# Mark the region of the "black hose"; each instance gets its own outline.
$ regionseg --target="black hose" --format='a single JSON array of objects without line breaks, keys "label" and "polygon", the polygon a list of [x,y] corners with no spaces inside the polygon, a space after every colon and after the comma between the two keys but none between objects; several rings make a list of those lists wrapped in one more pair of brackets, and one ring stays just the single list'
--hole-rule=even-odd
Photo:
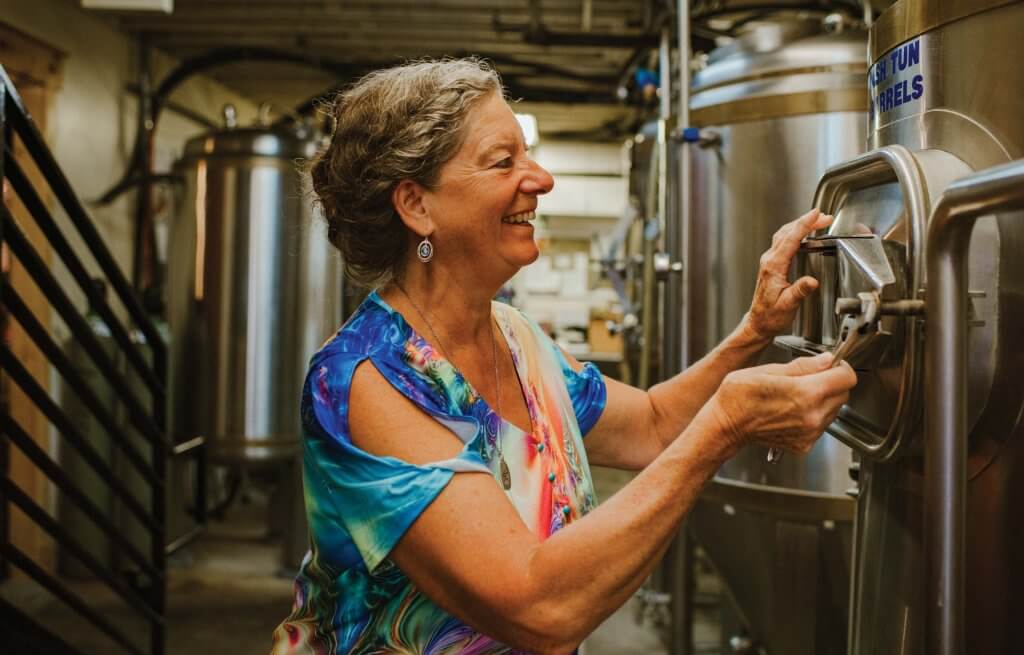
[{"label": "black hose", "polygon": [[[299,64],[325,71],[342,80],[357,78],[379,67],[382,63],[356,65],[316,55],[304,54],[270,48],[256,47],[236,47],[217,49],[182,62],[163,79],[152,96],[147,131],[151,134],[155,131],[159,116],[170,94],[188,78],[209,69],[238,61],[273,61]],[[146,176],[133,176],[133,171],[146,168],[146,158],[144,132],[141,127],[137,134],[126,170],[119,181],[101,195],[96,202],[101,206],[109,204],[124,192],[145,181]],[[615,76],[579,73],[562,67],[536,62],[519,60],[512,57],[494,55],[484,57],[498,65],[530,68],[535,74],[546,74],[590,83],[613,85],[616,81]],[[327,97],[339,87],[333,87],[325,92],[309,99],[296,107],[296,113],[303,116],[311,113],[319,101]],[[571,102],[585,101],[591,98],[566,91],[565,100]],[[459,52],[455,56],[469,56],[468,52]],[[516,76],[508,76],[513,82]]]},{"label": "black hose", "polygon": [[95,202],[101,206],[108,205],[123,193],[148,179],[149,173],[138,175],[134,171],[147,169],[146,161],[145,132],[151,134],[155,131],[159,116],[170,94],[188,78],[203,71],[236,61],[281,61],[311,66],[331,73],[344,79],[363,70],[349,64],[320,56],[301,54],[269,48],[251,47],[218,49],[182,62],[165,77],[150,98],[148,119],[137,133],[127,167],[121,178]]}]

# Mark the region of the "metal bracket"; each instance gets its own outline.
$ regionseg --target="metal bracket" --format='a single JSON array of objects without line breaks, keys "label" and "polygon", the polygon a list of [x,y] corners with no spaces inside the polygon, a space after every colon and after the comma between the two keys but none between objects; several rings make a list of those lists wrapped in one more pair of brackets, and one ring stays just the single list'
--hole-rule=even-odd
[{"label": "metal bracket", "polygon": [[664,281],[668,279],[669,274],[681,274],[683,269],[683,262],[672,262],[671,257],[668,253],[656,252],[653,258],[653,265],[656,278],[660,281]]}]

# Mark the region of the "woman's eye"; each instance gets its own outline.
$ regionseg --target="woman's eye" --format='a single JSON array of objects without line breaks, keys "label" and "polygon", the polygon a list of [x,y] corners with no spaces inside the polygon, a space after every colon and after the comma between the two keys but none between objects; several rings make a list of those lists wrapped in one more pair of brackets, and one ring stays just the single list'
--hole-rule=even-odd
[{"label": "woman's eye", "polygon": [[502,168],[511,168],[513,164],[513,160],[512,157],[507,157],[494,164],[495,167]]}]

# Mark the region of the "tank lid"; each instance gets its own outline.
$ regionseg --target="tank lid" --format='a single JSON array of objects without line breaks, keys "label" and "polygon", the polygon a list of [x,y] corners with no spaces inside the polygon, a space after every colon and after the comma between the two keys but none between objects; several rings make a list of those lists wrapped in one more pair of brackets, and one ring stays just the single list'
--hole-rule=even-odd
[{"label": "tank lid", "polygon": [[818,72],[866,70],[866,32],[851,29],[836,33],[824,33],[820,20],[794,19],[788,21],[751,23],[743,34],[730,44],[718,48],[710,53],[708,66],[694,75],[692,84],[694,92],[709,88],[747,80],[811,72]]},{"label": "tank lid", "polygon": [[885,10],[871,28],[870,58],[872,63],[894,47],[916,36],[949,23],[964,19],[975,14],[1013,3],[1020,0],[900,0]]},{"label": "tank lid", "polygon": [[310,157],[316,153],[320,139],[319,133],[310,126],[299,124],[273,127],[252,127],[218,130],[205,133],[189,140],[185,145],[183,159],[193,159],[214,156],[262,156],[287,158]]}]

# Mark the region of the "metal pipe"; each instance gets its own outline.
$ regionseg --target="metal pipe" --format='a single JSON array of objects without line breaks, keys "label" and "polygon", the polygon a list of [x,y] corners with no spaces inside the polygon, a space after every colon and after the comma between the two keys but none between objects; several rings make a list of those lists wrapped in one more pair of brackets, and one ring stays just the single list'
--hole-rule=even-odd
[{"label": "metal pipe", "polygon": [[[670,245],[670,255],[673,262],[683,262],[681,275],[670,278],[669,290],[675,292],[671,302],[678,302],[678,321],[679,331],[677,340],[678,356],[678,370],[683,370],[689,363],[689,310],[687,296],[689,290],[690,276],[688,259],[691,227],[691,206],[692,184],[690,168],[691,142],[680,139],[679,166],[679,199],[678,216],[680,227],[679,239]],[[691,23],[688,0],[680,0],[678,4],[678,72],[679,80],[677,120],[676,125],[680,131],[690,126],[689,115],[691,49],[690,44]]]},{"label": "metal pipe", "polygon": [[[657,141],[657,164],[658,168],[657,185],[657,219],[658,229],[656,250],[663,253],[666,249],[665,240],[669,221],[668,210],[669,186],[669,131],[670,127],[672,86],[671,79],[671,25],[667,20],[662,28],[659,51],[659,113]],[[666,379],[674,374],[674,370],[664,365],[664,357],[660,370],[661,378]],[[664,318],[659,314],[662,323],[659,332],[664,338],[667,327],[664,323]],[[664,343],[662,343],[662,353],[664,353]],[[663,306],[668,304],[662,299]]]},{"label": "metal pipe", "polygon": [[663,26],[660,33],[659,48],[659,119],[663,121],[668,120],[671,114],[671,46],[670,42],[671,34],[671,26],[667,21]]},{"label": "metal pipe", "polygon": [[141,161],[143,176],[137,190],[133,239],[132,274],[131,281],[136,289],[141,289],[153,283],[153,279],[147,279],[144,286],[142,278],[151,276],[156,266],[152,264],[156,257],[152,226],[149,222],[150,218],[151,186],[146,176],[152,174],[153,152],[153,124],[150,118],[151,88],[150,65],[150,48],[144,32],[138,39],[137,77],[140,90],[137,109],[137,133],[142,141],[140,147],[144,155]]},{"label": "metal pipe", "polygon": [[983,215],[1024,207],[1024,159],[965,177],[947,187],[934,209],[928,226],[926,249],[928,289],[926,306],[925,431],[925,539],[927,574],[925,652],[941,655],[962,655],[965,651],[965,584],[964,557],[966,548],[967,440],[967,357],[966,340],[968,329],[967,258],[972,229],[977,218]]},{"label": "metal pipe", "polygon": [[[657,170],[654,181],[655,197],[655,231],[651,229],[651,216],[646,216],[643,237],[644,270],[643,275],[643,299],[641,309],[641,327],[643,336],[638,383],[641,388],[646,388],[654,381],[650,373],[651,358],[655,340],[658,334],[657,325],[660,316],[656,310],[659,295],[656,288],[658,281],[654,267],[654,259],[659,249],[657,244],[665,238],[668,190],[668,122],[671,111],[671,74],[670,51],[671,25],[666,22],[660,31],[659,56],[659,117],[657,125],[657,143],[653,155],[652,170]],[[661,377],[667,377],[665,367],[661,366]]]},{"label": "metal pipe", "polygon": [[[679,274],[669,272],[666,283],[663,315],[665,322],[663,345],[664,351],[663,376],[668,378],[683,370],[688,365],[687,324],[688,255],[691,181],[690,177],[689,142],[679,139],[678,205],[671,216],[666,216],[666,249],[671,267],[681,263]],[[672,584],[670,612],[670,652],[674,655],[688,655],[693,652],[693,617],[695,553],[694,543],[684,522],[666,554]],[[674,127],[680,135],[689,125],[689,102],[690,36],[691,28],[689,0],[679,0],[677,4],[678,70],[678,108]]]}]

